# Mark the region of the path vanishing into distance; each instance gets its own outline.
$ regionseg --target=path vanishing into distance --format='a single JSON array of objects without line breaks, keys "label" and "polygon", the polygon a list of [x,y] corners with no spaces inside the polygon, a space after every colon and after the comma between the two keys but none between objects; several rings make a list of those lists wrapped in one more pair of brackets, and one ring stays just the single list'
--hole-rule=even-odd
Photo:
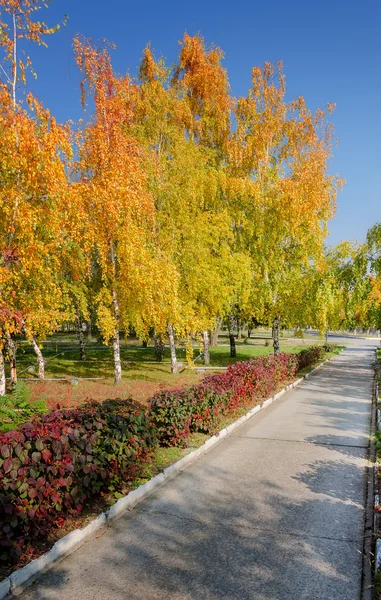
[{"label": "path vanishing into distance", "polygon": [[360,600],[366,490],[366,470],[370,425],[374,351],[376,341],[356,340],[345,351],[300,385],[254,417],[136,508],[54,567],[21,595],[21,599],[111,600],[124,598],[130,600],[218,600]]}]

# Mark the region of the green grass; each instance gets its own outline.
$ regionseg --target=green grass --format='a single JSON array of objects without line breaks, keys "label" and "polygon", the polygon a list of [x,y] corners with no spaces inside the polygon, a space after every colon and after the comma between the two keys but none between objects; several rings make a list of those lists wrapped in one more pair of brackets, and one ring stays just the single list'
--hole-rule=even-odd
[{"label": "green grass", "polygon": [[[32,378],[36,382],[28,384],[32,391],[32,400],[46,399],[50,407],[57,406],[76,406],[88,399],[103,400],[107,398],[132,396],[137,400],[144,402],[159,390],[187,386],[197,383],[201,378],[201,374],[193,369],[186,366],[185,347],[177,348],[178,361],[183,363],[185,369],[177,375],[172,375],[170,371],[170,355],[169,348],[165,349],[163,362],[159,363],[155,362],[154,347],[143,348],[137,340],[121,340],[121,354],[123,378],[121,386],[113,386],[114,371],[112,349],[99,343],[96,339],[86,339],[86,361],[80,361],[78,341],[74,333],[56,335],[43,344],[42,352],[46,361],[45,377],[55,381],[37,382],[36,358],[31,346],[25,343],[20,343],[17,355],[19,377]],[[223,332],[219,340],[219,346],[210,349],[211,357],[210,367],[225,367],[238,361],[248,360],[255,357],[272,354],[273,350],[269,330],[255,331],[256,337],[244,340],[236,345],[237,355],[234,359],[230,358],[230,349],[227,334]],[[280,338],[282,352],[297,352],[312,345],[304,340],[284,337]],[[79,379],[78,385],[71,386],[65,381],[58,383],[58,379],[69,380]],[[203,363],[202,358],[195,362],[195,367],[201,367]],[[199,354],[199,347],[194,349],[194,360]],[[323,340],[313,340],[313,344],[322,344]]]},{"label": "green grass", "polygon": [[[219,346],[215,348],[211,348],[210,351],[211,359],[210,366],[224,367],[237,362],[251,359],[251,358],[273,354],[273,348],[271,345],[267,346],[236,345],[236,352],[237,354],[236,358],[230,358],[230,351],[229,347]],[[298,352],[302,349],[310,347],[311,344],[305,346],[297,345],[288,345],[280,343],[280,351],[289,353]]]},{"label": "green grass", "polygon": [[[99,378],[112,379],[114,371],[111,348],[102,348],[98,350],[88,347],[86,351],[87,358],[84,362],[79,360],[79,351],[67,351],[62,355],[49,358],[49,354],[44,347],[43,352],[47,362],[45,373],[47,378]],[[166,349],[162,363],[155,362],[154,349],[150,348],[145,349],[137,347],[122,347],[121,356],[124,379],[134,379],[150,381],[166,380],[166,374],[170,374],[170,362],[169,349]],[[210,366],[224,367],[239,361],[248,360],[255,357],[273,354],[272,345],[236,345],[237,357],[231,359],[229,346],[220,346],[210,349]],[[24,370],[24,377],[29,375],[25,370],[28,365],[35,365],[35,356],[29,353],[21,356],[18,361],[19,373]],[[304,345],[291,345],[281,343],[280,350],[289,353],[298,352],[303,348],[308,348],[312,344]],[[178,361],[185,363],[185,349],[179,348],[177,352]],[[200,367],[203,363],[202,359],[196,361],[195,365]],[[194,359],[198,356],[199,350],[195,348]]]}]

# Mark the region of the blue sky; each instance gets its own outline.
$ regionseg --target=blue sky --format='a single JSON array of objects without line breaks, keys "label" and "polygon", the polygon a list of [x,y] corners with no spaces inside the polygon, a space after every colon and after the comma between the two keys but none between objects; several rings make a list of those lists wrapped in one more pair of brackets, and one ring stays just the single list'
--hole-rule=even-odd
[{"label": "blue sky", "polygon": [[78,32],[94,39],[107,38],[117,45],[112,61],[117,72],[135,74],[144,47],[149,41],[157,57],[163,55],[170,64],[175,60],[179,50],[178,42],[186,31],[190,34],[200,32],[209,44],[213,43],[221,47],[225,54],[224,66],[228,69],[232,95],[245,95],[250,85],[251,68],[268,60],[274,62],[282,58],[286,75],[288,100],[302,94],[311,108],[324,107],[329,101],[337,104],[336,110],[331,116],[338,140],[330,166],[330,173],[338,174],[347,181],[339,196],[337,215],[330,225],[330,243],[335,244],[344,239],[364,241],[367,229],[381,218],[380,201],[381,179],[381,0],[330,0],[273,0],[269,2],[198,0],[182,4],[173,0],[130,2],[123,0],[55,0],[43,16],[49,24],[61,21],[65,12],[70,17],[67,26],[49,40],[49,49],[37,48],[31,53],[38,76],[36,83],[29,77],[29,86],[62,122],[82,116],[79,100],[79,75],[73,59],[72,38]]}]

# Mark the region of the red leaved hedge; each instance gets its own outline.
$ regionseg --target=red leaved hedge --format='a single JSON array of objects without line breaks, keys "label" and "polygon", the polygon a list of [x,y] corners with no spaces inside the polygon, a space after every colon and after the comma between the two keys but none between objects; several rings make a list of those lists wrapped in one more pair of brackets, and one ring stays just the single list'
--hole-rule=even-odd
[{"label": "red leaved hedge", "polygon": [[117,400],[91,404],[80,409],[68,410],[56,410],[22,426],[19,430],[9,432],[0,436],[0,512],[2,516],[0,524],[0,558],[8,562],[17,560],[23,546],[41,537],[52,527],[62,525],[68,517],[80,513],[84,504],[93,496],[102,492],[115,491],[138,476],[156,443],[153,429],[147,418],[145,409],[130,401]]},{"label": "red leaved hedge", "polygon": [[156,428],[158,437],[162,445],[183,445],[190,432],[195,431],[206,433],[213,430],[220,415],[229,413],[258,399],[266,397],[274,392],[280,382],[291,379],[297,371],[298,363],[296,355],[282,353],[276,356],[259,357],[243,362],[236,363],[228,367],[226,372],[206,377],[200,384],[184,390],[173,390],[156,394],[150,401],[150,416]]}]

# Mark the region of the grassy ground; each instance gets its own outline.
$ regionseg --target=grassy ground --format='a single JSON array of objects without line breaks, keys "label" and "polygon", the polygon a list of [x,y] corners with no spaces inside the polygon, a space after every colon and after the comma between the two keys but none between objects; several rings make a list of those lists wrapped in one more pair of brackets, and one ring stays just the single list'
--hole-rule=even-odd
[{"label": "grassy ground", "polygon": [[[74,334],[58,334],[44,342],[42,350],[46,363],[45,375],[47,380],[41,383],[36,377],[36,359],[31,347],[20,342],[17,357],[19,377],[34,380],[27,382],[32,392],[31,400],[45,399],[50,408],[58,404],[62,407],[79,405],[88,399],[103,400],[107,398],[126,397],[132,396],[136,400],[144,402],[158,391],[171,388],[185,387],[197,383],[204,376],[193,369],[186,368],[185,348],[177,348],[178,361],[183,363],[184,370],[177,375],[170,374],[170,359],[169,348],[165,349],[163,362],[159,363],[155,362],[154,347],[143,348],[137,340],[122,340],[121,353],[123,375],[122,384],[116,387],[113,383],[113,372],[112,349],[101,344],[93,339],[86,339],[86,361],[80,361],[78,342]],[[211,348],[211,367],[224,367],[235,362],[273,353],[270,331],[258,329],[252,337],[236,344],[237,355],[235,359],[230,358],[228,335],[221,334],[219,344],[216,348]],[[311,345],[311,340],[306,341],[298,338],[288,338],[285,333],[281,340],[281,351],[296,352]],[[199,348],[194,348],[194,359],[199,355]],[[313,344],[323,344],[322,340],[313,340]],[[196,366],[202,366],[202,359],[195,362]],[[85,378],[95,378],[90,381]]]}]

